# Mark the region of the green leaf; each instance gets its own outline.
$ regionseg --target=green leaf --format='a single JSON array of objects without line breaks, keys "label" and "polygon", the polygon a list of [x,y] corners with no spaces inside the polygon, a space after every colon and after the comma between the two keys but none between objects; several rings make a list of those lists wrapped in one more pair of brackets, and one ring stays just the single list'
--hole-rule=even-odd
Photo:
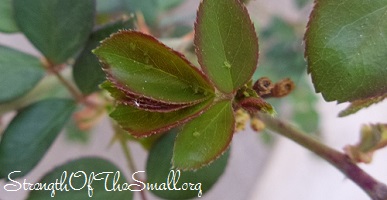
[{"label": "green leaf", "polygon": [[305,35],[306,47],[306,56],[309,67],[308,70],[311,74],[316,92],[321,92],[326,101],[332,101],[337,100],[339,103],[347,101],[352,101],[387,94],[387,65],[386,67],[387,59],[387,19],[385,21],[387,9],[387,1],[383,0],[376,0],[371,3],[363,0],[347,1],[326,0],[324,1],[317,1],[308,24],[308,29]]},{"label": "green leaf", "polygon": [[107,37],[112,33],[124,28],[133,28],[133,20],[131,19],[129,20],[120,20],[103,26],[94,31],[90,36],[85,48],[82,52],[78,57],[73,67],[73,74],[74,80],[78,87],[82,92],[84,94],[90,94],[98,90],[98,85],[105,80],[105,74],[102,70],[97,58],[93,53],[92,55],[92,50],[96,48],[99,44],[101,40],[105,39]]},{"label": "green leaf", "polygon": [[339,113],[339,117],[344,117],[355,113],[360,110],[364,108],[366,108],[372,105],[380,102],[387,98],[387,94],[383,96],[381,96],[373,97],[365,99],[358,100],[351,102],[351,104],[344,110]]},{"label": "green leaf", "polygon": [[144,1],[134,0],[124,0],[123,3],[126,6],[127,10],[134,13],[135,12],[141,12],[147,24],[152,25],[154,25],[156,22],[157,18],[159,14],[158,1],[156,0],[148,0]]},{"label": "green leaf", "polygon": [[115,109],[110,115],[122,128],[130,133],[136,137],[145,137],[154,134],[164,132],[172,128],[184,123],[201,114],[211,103],[212,99],[208,100],[192,106],[169,112],[156,112],[139,109],[134,106],[126,105],[122,104],[118,104]]},{"label": "green leaf", "polygon": [[123,5],[123,0],[108,0],[110,1],[104,0],[96,0],[96,9],[97,13],[109,13],[122,9]]},{"label": "green leaf", "polygon": [[317,110],[318,97],[314,93],[306,74],[302,78],[298,83],[297,87],[290,95],[287,103],[291,102],[292,104],[291,106],[293,110],[292,115],[289,119],[290,120],[292,119],[295,123],[301,127],[305,132],[315,134],[318,130],[320,120],[319,113]]},{"label": "green leaf", "polygon": [[182,3],[185,0],[157,0],[158,7],[162,10],[166,11],[175,7]]},{"label": "green leaf", "polygon": [[[116,185],[117,188],[122,188],[131,184],[126,179],[121,171],[112,163],[104,159],[92,157],[91,157],[74,160],[55,169],[45,175],[38,183],[47,183],[48,186],[63,180],[64,183],[62,187],[66,185],[69,191],[54,190],[55,192],[53,197],[52,190],[32,190],[27,199],[30,200],[53,199],[64,200],[75,199],[73,200],[87,199],[104,200],[108,199],[113,200],[129,200],[133,199],[133,192],[128,190],[118,191],[106,191],[114,189],[111,187],[114,183],[114,176],[119,175]],[[141,189],[141,183],[132,183],[140,186],[140,187],[132,185],[131,189]],[[64,172],[66,172],[66,179],[64,173]],[[90,186],[88,181],[91,181]],[[73,188],[77,189],[79,190],[74,190]]]},{"label": "green leaf", "polygon": [[0,103],[8,102],[24,95],[34,88],[38,82],[42,79],[45,73],[44,68],[42,64],[38,58],[32,56],[15,50],[4,46],[0,46]]},{"label": "green leaf", "polygon": [[13,8],[13,4],[12,6],[13,1],[11,0],[2,0],[2,2],[0,4],[0,32],[11,33],[19,31],[15,21],[13,13],[14,13]]},{"label": "green leaf", "polygon": [[261,49],[266,49],[260,54],[261,58],[260,67],[255,73],[253,77],[254,79],[258,79],[264,75],[271,78],[273,80],[278,80],[286,78],[290,78],[297,83],[301,75],[305,74],[306,68],[306,63],[304,59],[302,41],[302,37],[297,34],[294,26],[288,22],[278,17],[273,17],[271,20],[270,25],[263,30],[260,35],[260,39],[264,42],[260,46]]},{"label": "green leaf", "polygon": [[94,20],[95,4],[95,0],[65,0],[14,0],[15,17],[19,27],[35,47],[41,51],[46,58],[55,64],[59,64],[64,62],[78,52],[85,43],[92,29]]},{"label": "green leaf", "polygon": [[195,41],[196,51],[200,64],[202,68],[219,90],[225,93],[230,93],[236,90],[250,80],[256,68],[258,59],[258,41],[253,24],[250,19],[246,8],[237,0],[206,0],[201,3],[199,9],[195,26]]},{"label": "green leaf", "polygon": [[23,176],[33,169],[35,166],[45,154],[48,149],[70,117],[75,108],[75,104],[72,100],[60,99],[47,99],[33,104],[21,110],[11,122],[5,131],[0,142],[0,179],[8,176],[9,173],[13,171],[22,171],[13,177],[18,177]]},{"label": "green leaf", "polygon": [[104,64],[108,79],[112,82],[119,88],[129,93],[172,104],[183,104],[200,102],[206,99],[214,93],[212,86],[201,72],[190,64],[182,55],[160,43],[154,38],[148,35],[133,31],[120,31],[120,32],[103,41],[101,45],[94,52]]},{"label": "green leaf", "polygon": [[[229,151],[226,151],[221,157],[209,165],[193,172],[194,171],[180,171],[180,175],[178,180],[176,183],[176,188],[182,188],[184,183],[191,183],[195,185],[192,190],[151,190],[151,192],[159,197],[166,199],[185,199],[197,197],[207,192],[217,181],[223,173],[227,164],[229,156]],[[155,185],[156,183],[159,188],[164,182],[167,188],[168,186],[166,180],[170,174],[171,181],[174,173],[177,179],[177,170],[173,169],[171,162],[173,151],[173,145],[176,134],[171,132],[161,138],[152,148],[149,154],[146,170],[147,174],[147,183]],[[173,184],[169,186],[173,188]]]},{"label": "green leaf", "polygon": [[300,9],[304,8],[307,4],[313,2],[310,0],[295,0],[295,2],[298,8]]},{"label": "green leaf", "polygon": [[120,103],[126,105],[128,105],[136,107],[139,109],[147,111],[156,112],[168,112],[175,111],[189,106],[193,106],[190,104],[170,104],[156,101],[148,98],[135,96],[135,95],[125,93],[121,90],[114,86],[114,84],[108,81],[105,81],[104,83],[100,85],[101,88],[107,90],[114,99]]},{"label": "green leaf", "polygon": [[221,155],[228,147],[231,141],[234,131],[235,122],[233,110],[230,101],[223,101],[214,105],[207,111],[198,117],[184,125],[181,131],[177,136],[174,149],[173,162],[173,166],[179,169],[197,169],[213,161]]}]

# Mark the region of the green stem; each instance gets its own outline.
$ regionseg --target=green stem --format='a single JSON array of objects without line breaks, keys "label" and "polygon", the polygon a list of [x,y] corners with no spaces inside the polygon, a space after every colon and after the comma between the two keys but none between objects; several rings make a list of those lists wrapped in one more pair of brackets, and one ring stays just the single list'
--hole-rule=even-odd
[{"label": "green stem", "polygon": [[59,80],[67,89],[71,94],[77,101],[77,102],[81,103],[85,103],[85,99],[81,93],[70,83],[56,70],[52,70],[52,71]]},{"label": "green stem", "polygon": [[353,162],[352,162],[348,156],[329,147],[321,143],[300,130],[280,120],[264,114],[260,114],[259,117],[268,127],[270,129],[290,139],[313,152],[333,165],[365,191],[373,200],[387,200],[387,186],[372,177],[360,168]]},{"label": "green stem", "polygon": [[[134,160],[131,154],[130,150],[127,145],[125,139],[119,138],[120,143],[124,153],[125,157],[126,158],[129,169],[132,173],[137,172],[137,169],[135,165],[134,164]],[[144,190],[141,190],[140,193],[142,200],[147,200]]]},{"label": "green stem", "polygon": [[85,105],[90,107],[94,107],[98,106],[96,105],[92,102],[88,101],[82,93],[78,91],[78,90],[72,83],[62,76],[62,75],[57,68],[59,66],[56,66],[50,62],[48,61],[47,60],[45,65],[48,71],[53,73],[57,78],[62,85],[66,87],[66,88],[77,102]]}]

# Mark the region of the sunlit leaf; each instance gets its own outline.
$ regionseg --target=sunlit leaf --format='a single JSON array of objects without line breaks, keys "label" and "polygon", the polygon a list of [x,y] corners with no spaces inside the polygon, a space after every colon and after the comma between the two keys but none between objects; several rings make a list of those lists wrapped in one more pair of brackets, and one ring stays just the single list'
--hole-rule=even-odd
[{"label": "sunlit leaf", "polygon": [[8,102],[24,95],[32,89],[43,77],[45,73],[44,68],[42,64],[38,58],[32,56],[15,50],[4,46],[0,46],[0,103]]},{"label": "sunlit leaf", "polygon": [[12,6],[13,1],[11,0],[2,0],[2,2],[0,4],[0,32],[10,33],[19,31],[15,21],[13,13],[14,13],[13,8],[13,4]]},{"label": "sunlit leaf", "polygon": [[116,87],[129,93],[142,96],[162,102],[179,104],[200,102],[208,98],[208,96],[213,94],[213,89],[211,85],[202,73],[194,67],[180,54],[170,49],[156,40],[156,39],[148,35],[133,31],[120,31],[104,41],[94,52],[104,64],[105,71],[109,80],[114,83]]},{"label": "sunlit leaf", "polygon": [[214,105],[204,113],[183,126],[176,139],[173,158],[173,166],[179,169],[197,169],[213,161],[221,155],[228,147],[231,141],[234,131],[235,120],[231,102],[227,101],[223,101]]},{"label": "sunlit leaf", "polygon": [[[88,157],[75,160],[58,167],[45,175],[42,179],[37,182],[42,183],[47,183],[47,185],[54,183],[59,180],[63,181],[63,188],[66,184],[69,191],[62,190],[55,190],[54,196],[52,196],[52,190],[32,190],[27,199],[32,200],[53,199],[64,200],[75,199],[73,200],[89,199],[104,200],[108,199],[113,200],[129,200],[133,199],[133,192],[126,190],[120,191],[117,189],[122,189],[129,186],[130,182],[125,177],[123,172],[112,163],[104,159],[93,157]],[[132,185],[131,189],[141,189],[143,186],[137,183],[140,187]],[[115,186],[116,190],[114,191],[113,185]],[[115,174],[117,179],[114,178]]]},{"label": "sunlit leaf", "polygon": [[133,28],[133,19],[128,20],[120,20],[100,27],[91,34],[85,47],[81,54],[78,57],[73,67],[73,74],[74,80],[80,90],[85,94],[89,94],[98,90],[98,85],[105,80],[105,74],[102,70],[97,58],[91,51],[101,43],[99,42],[120,29],[127,28]]},{"label": "sunlit leaf", "polygon": [[27,37],[34,46],[38,49],[52,62],[56,64],[59,64],[64,62],[75,54],[85,43],[92,29],[94,20],[95,4],[95,0],[64,0],[14,0],[15,18],[20,29]]},{"label": "sunlit leaf", "polygon": [[[167,199],[184,199],[198,197],[206,193],[217,181],[224,171],[226,167],[229,156],[229,151],[226,151],[221,157],[209,165],[193,172],[191,171],[180,171],[178,181],[175,188],[182,188],[184,183],[190,183],[194,184],[193,190],[182,190],[151,190],[151,192],[159,197]],[[174,174],[177,179],[178,173],[171,164],[171,160],[173,155],[173,146],[176,134],[171,132],[162,137],[152,148],[149,155],[146,168],[147,176],[147,182],[150,184],[154,184],[154,186],[157,182],[159,187],[161,183],[165,183],[169,175],[171,179]]]},{"label": "sunlit leaf", "polygon": [[73,100],[59,99],[47,99],[33,104],[21,110],[5,130],[0,142],[0,179],[8,176],[9,173],[13,171],[22,171],[13,177],[19,177],[24,175],[34,168],[44,155],[70,117],[75,108],[75,104]]},{"label": "sunlit leaf", "polygon": [[258,59],[258,42],[254,27],[244,6],[237,0],[206,0],[201,3],[199,9],[195,26],[195,41],[196,51],[200,64],[202,68],[219,90],[225,93],[230,93],[236,90],[252,78],[251,77],[256,68]]},{"label": "sunlit leaf", "polygon": [[308,24],[308,29],[305,35],[306,47],[306,56],[309,67],[308,70],[311,74],[314,85],[317,92],[321,92],[326,101],[332,101],[336,100],[339,102],[352,101],[387,94],[387,39],[387,22],[386,18],[387,6],[387,1],[383,0],[375,0],[371,3],[365,0],[347,1],[326,0],[324,1],[317,1]]}]

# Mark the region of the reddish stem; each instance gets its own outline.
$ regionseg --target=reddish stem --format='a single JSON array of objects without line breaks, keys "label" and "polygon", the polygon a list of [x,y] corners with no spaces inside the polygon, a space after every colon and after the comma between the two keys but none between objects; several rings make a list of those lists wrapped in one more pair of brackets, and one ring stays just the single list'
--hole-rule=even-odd
[{"label": "reddish stem", "polygon": [[307,134],[284,122],[278,119],[260,113],[260,119],[262,119],[268,127],[270,129],[290,139],[304,147],[315,153],[330,163],[338,169],[350,179],[365,191],[373,200],[387,200],[387,186],[373,178],[359,167],[353,162],[352,162],[348,156],[329,147],[323,144],[311,137]]}]

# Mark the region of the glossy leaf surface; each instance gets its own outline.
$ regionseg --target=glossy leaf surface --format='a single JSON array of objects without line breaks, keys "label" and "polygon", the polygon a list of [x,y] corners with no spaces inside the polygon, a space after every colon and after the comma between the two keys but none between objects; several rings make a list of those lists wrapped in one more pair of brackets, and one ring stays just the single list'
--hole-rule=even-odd
[{"label": "glossy leaf surface", "polygon": [[104,41],[94,52],[104,64],[108,79],[115,84],[118,88],[127,92],[168,103],[175,103],[179,104],[200,102],[206,99],[209,95],[213,94],[213,88],[202,73],[194,67],[180,54],[170,49],[152,37],[139,32],[129,31],[120,31]]},{"label": "glossy leaf surface", "polygon": [[223,101],[216,104],[200,116],[187,123],[183,126],[176,139],[173,158],[173,166],[180,169],[197,169],[211,162],[220,156],[228,147],[231,141],[234,131],[235,120],[231,102],[227,101]]},{"label": "glossy leaf surface", "polygon": [[73,67],[73,74],[74,80],[78,87],[82,92],[84,94],[89,94],[94,92],[98,90],[98,85],[102,83],[105,79],[105,73],[102,71],[101,66],[96,57],[92,52],[100,43],[100,41],[106,38],[111,34],[121,29],[126,28],[133,28],[133,20],[131,19],[124,21],[121,20],[113,23],[107,24],[101,27],[96,30],[89,36],[88,40],[84,49],[78,57]]},{"label": "glossy leaf surface", "polygon": [[105,81],[104,83],[100,85],[100,87],[108,91],[113,98],[121,104],[133,106],[138,108],[139,109],[147,111],[156,112],[168,112],[175,111],[189,106],[193,106],[190,104],[170,104],[157,101],[144,97],[137,96],[129,93],[125,93],[125,92],[119,89],[112,83],[108,81]]},{"label": "glossy leaf surface", "polygon": [[32,56],[15,50],[4,46],[0,46],[0,103],[8,102],[24,95],[34,87],[43,77],[45,73],[44,68],[42,64],[38,58]]},{"label": "glossy leaf surface", "polygon": [[308,29],[305,35],[306,47],[306,56],[309,66],[308,70],[312,77],[316,92],[321,92],[325,100],[330,101],[336,100],[339,102],[351,101],[384,95],[387,91],[387,39],[387,22],[386,18],[387,6],[387,1],[383,0],[376,0],[371,3],[365,0],[347,1],[325,0],[323,1],[317,1],[308,24]]},{"label": "glossy leaf surface", "polygon": [[14,176],[15,177],[23,176],[24,175],[34,168],[44,155],[70,117],[75,108],[75,104],[73,100],[59,99],[47,99],[33,104],[21,110],[5,130],[0,143],[0,179],[8,176],[9,173],[13,171],[22,171]]},{"label": "glossy leaf surface", "polygon": [[64,62],[75,54],[85,43],[92,29],[94,20],[95,4],[95,0],[65,0],[14,0],[15,18],[19,27],[35,47],[41,51],[49,60],[55,64],[59,64]]},{"label": "glossy leaf surface", "polygon": [[211,99],[195,105],[178,110],[170,112],[157,112],[147,111],[130,105],[118,104],[115,109],[110,115],[123,129],[127,131],[131,134],[137,137],[141,137],[148,136],[154,134],[163,132],[182,124],[186,122],[200,114],[211,104],[212,100]]},{"label": "glossy leaf surface", "polygon": [[[223,173],[226,168],[230,152],[227,151],[218,159],[209,165],[195,171],[181,171],[178,173],[171,164],[171,160],[173,155],[173,146],[176,134],[172,132],[170,132],[158,140],[151,150],[148,158],[146,170],[148,183],[153,184],[158,183],[158,186],[165,182],[169,175],[170,180],[176,180],[176,188],[182,188],[184,183],[192,183],[194,186],[192,190],[151,190],[151,192],[159,197],[166,199],[184,199],[197,197],[204,194],[213,186]],[[167,183],[165,187],[169,187]],[[169,186],[173,188],[173,184]]]},{"label": "glossy leaf surface", "polygon": [[[70,191],[65,191],[55,190],[55,197],[51,197],[51,190],[32,190],[27,199],[30,200],[52,199],[65,200],[73,199],[74,200],[89,199],[104,200],[108,199],[113,200],[129,200],[133,199],[133,192],[127,191],[118,191],[118,188],[122,189],[129,185],[131,181],[127,181],[122,172],[112,163],[104,159],[93,157],[88,157],[75,160],[56,168],[45,175],[42,179],[37,182],[42,183],[47,183],[47,185],[54,183],[58,180],[64,182],[63,186],[64,188],[65,183]],[[113,189],[114,179],[114,175],[119,171],[119,176],[116,185],[117,191],[106,191]],[[131,187],[131,189],[140,189],[142,185],[139,187]],[[66,172],[66,176],[62,173]],[[71,186],[76,189],[77,190],[72,189]]]},{"label": "glossy leaf surface", "polygon": [[195,25],[195,41],[196,51],[200,64],[202,68],[219,90],[225,93],[230,93],[236,90],[248,81],[249,81],[256,68],[258,59],[258,41],[254,27],[248,15],[246,8],[237,0],[206,0],[201,3],[197,16],[197,21]]}]

